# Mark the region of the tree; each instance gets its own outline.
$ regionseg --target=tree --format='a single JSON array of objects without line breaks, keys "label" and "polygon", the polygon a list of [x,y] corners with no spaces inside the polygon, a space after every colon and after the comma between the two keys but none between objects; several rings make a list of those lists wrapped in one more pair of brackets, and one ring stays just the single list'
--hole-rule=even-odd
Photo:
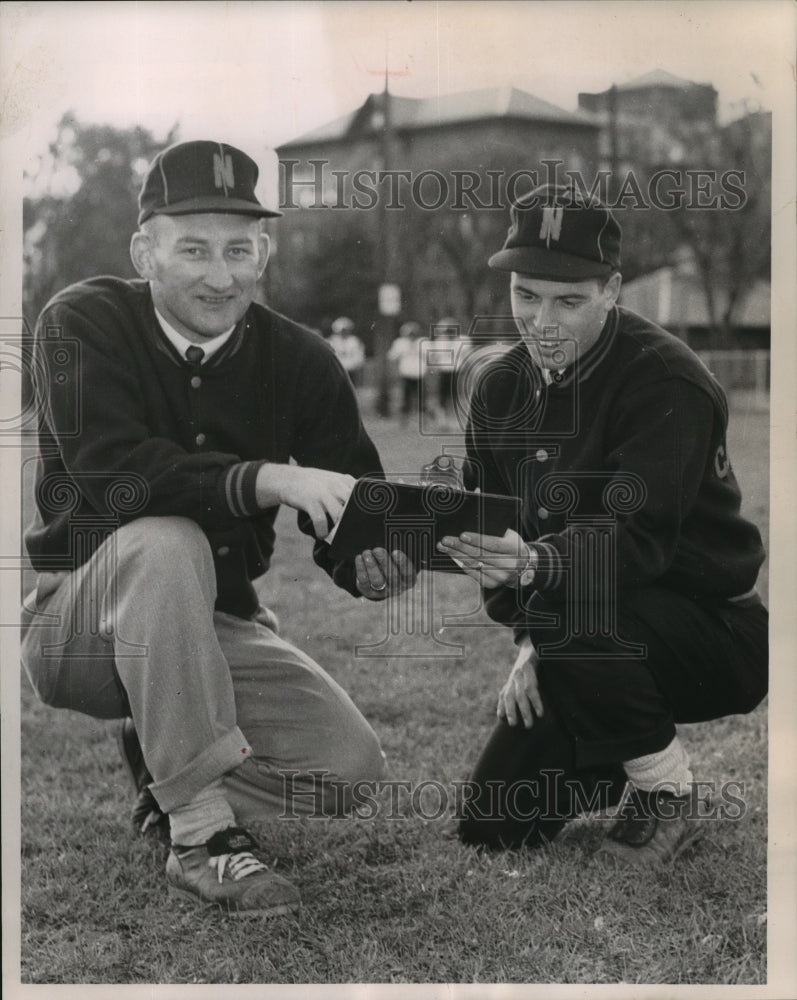
[{"label": "tree", "polygon": [[48,155],[41,158],[37,172],[25,174],[29,193],[23,204],[25,271],[23,294],[24,312],[31,325],[49,298],[60,289],[77,280],[102,274],[130,277],[134,274],[128,255],[130,236],[136,227],[138,191],[148,163],[158,151],[175,141],[177,126],[173,127],[163,141],[156,140],[149,131],[137,126],[120,130],[114,126],[80,123],[70,111],[62,117]]},{"label": "tree", "polygon": [[363,219],[341,213],[327,212],[322,227],[290,233],[283,240],[278,223],[276,229],[276,249],[265,273],[266,292],[269,305],[315,327],[323,328],[338,316],[346,315],[353,319],[359,336],[370,346],[369,329],[373,321],[372,304],[376,299],[380,276],[378,270],[378,250],[375,238]]},{"label": "tree", "polygon": [[[704,293],[713,338],[717,346],[727,342],[740,308],[754,281],[769,278],[771,261],[771,116],[759,112],[749,114],[693,142],[687,155],[694,170],[690,176],[705,189],[702,195],[688,197],[678,209],[667,214],[671,229],[691,251]],[[703,179],[697,180],[698,169]]]}]

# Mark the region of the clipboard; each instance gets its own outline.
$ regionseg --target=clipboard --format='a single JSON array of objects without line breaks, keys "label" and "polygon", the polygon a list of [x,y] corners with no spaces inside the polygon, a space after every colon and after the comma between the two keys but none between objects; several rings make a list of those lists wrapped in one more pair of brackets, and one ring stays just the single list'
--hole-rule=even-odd
[{"label": "clipboard", "polygon": [[462,569],[447,555],[436,550],[437,542],[447,535],[458,535],[464,531],[501,536],[509,529],[519,530],[521,503],[519,497],[473,492],[440,483],[416,485],[363,477],[357,481],[339,520],[325,540],[330,546],[330,554],[335,559],[350,559],[365,550],[381,547],[390,552],[400,548],[418,569],[461,573]]}]

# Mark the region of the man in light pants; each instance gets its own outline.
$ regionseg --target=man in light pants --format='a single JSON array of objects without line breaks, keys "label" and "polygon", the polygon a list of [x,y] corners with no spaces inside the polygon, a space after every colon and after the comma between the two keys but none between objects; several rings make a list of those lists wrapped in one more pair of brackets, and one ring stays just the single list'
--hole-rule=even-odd
[{"label": "man in light pants", "polygon": [[375,549],[346,562],[332,560],[323,539],[341,512],[357,476],[382,473],[378,455],[361,422],[352,384],[332,351],[317,335],[253,301],[270,249],[260,220],[279,214],[262,206],[254,195],[258,168],[246,153],[225,144],[205,141],[177,144],[155,157],[139,195],[139,229],[131,241],[131,257],[141,280],[100,277],[66,288],[47,305],[36,328],[36,351],[40,413],[36,511],[24,540],[39,580],[23,611],[23,663],[42,701],[102,718],[126,718],[123,745],[140,790],[139,815],[145,821],[168,813],[172,843],[165,873],[172,890],[185,897],[231,911],[282,914],[298,907],[298,891],[257,859],[255,842],[240,823],[274,817],[284,810],[287,787],[296,788],[296,808],[346,809],[346,787],[382,775],[383,755],[374,732],[339,685],[305,654],[277,635],[274,616],[261,606],[252,582],[269,569],[277,510],[282,503],[297,511],[299,527],[314,539],[313,557],[340,588],[377,602],[412,585],[415,573],[404,556]]}]

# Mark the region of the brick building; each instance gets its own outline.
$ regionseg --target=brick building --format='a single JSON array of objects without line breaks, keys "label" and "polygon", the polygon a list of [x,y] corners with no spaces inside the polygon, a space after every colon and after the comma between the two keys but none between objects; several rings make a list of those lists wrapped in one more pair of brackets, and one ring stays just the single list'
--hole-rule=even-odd
[{"label": "brick building", "polygon": [[415,100],[373,93],[357,110],[279,147],[283,217],[276,229],[277,244],[270,276],[269,296],[275,304],[319,327],[340,312],[353,316],[366,341],[377,311],[377,288],[386,275],[401,288],[403,318],[413,318],[426,325],[451,315],[467,328],[474,313],[507,310],[506,283],[489,271],[485,259],[500,246],[506,231],[508,198],[552,178],[554,160],[564,169],[590,174],[597,166],[600,125],[583,113],[565,111],[518,89],[508,87]]},{"label": "brick building", "polygon": [[578,93],[578,108],[589,115],[601,126],[600,152],[602,167],[623,172],[633,166],[657,167],[677,164],[682,160],[696,135],[709,135],[716,126],[717,106],[717,92],[712,85],[692,82],[660,69],[657,69],[598,93]]}]

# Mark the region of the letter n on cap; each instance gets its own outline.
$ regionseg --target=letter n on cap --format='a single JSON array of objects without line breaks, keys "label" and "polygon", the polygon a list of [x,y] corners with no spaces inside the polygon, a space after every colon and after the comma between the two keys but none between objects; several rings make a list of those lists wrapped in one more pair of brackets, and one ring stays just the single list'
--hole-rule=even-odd
[{"label": "letter n on cap", "polygon": [[550,247],[550,240],[558,241],[560,237],[563,219],[564,208],[561,206],[543,206],[542,211],[542,221],[539,238],[546,240],[546,246]]},{"label": "letter n on cap", "polygon": [[232,158],[229,154],[225,155],[223,159],[217,152],[213,154],[214,182],[216,187],[226,189],[235,185]]}]

